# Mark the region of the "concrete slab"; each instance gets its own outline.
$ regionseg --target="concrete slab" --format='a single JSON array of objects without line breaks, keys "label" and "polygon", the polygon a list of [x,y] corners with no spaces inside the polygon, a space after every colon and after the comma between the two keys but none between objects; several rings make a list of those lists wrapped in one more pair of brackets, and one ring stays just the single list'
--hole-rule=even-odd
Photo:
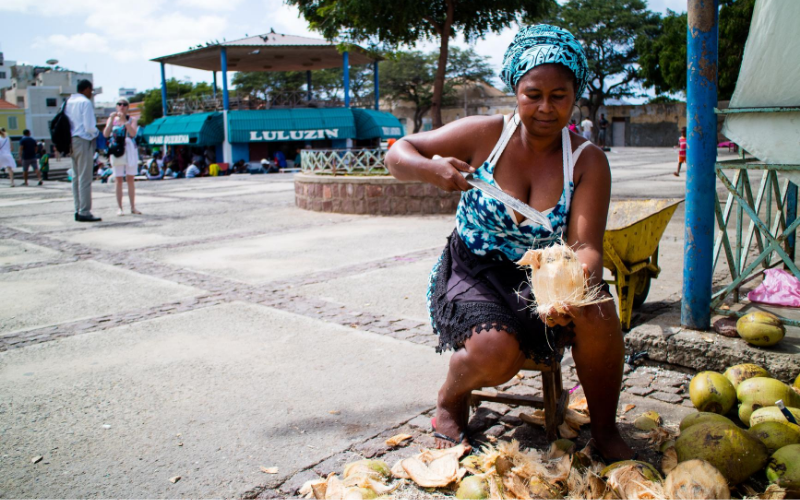
[{"label": "concrete slab", "polygon": [[0,274],[0,297],[6,298],[0,316],[0,333],[7,333],[87,318],[127,310],[143,308],[200,294],[201,290],[146,276],[92,261],[73,263],[26,270],[10,273]]},{"label": "concrete slab", "polygon": [[81,231],[92,229],[113,227],[122,224],[134,224],[143,220],[138,217],[117,217],[110,209],[93,209],[93,213],[103,218],[102,222],[89,225],[75,222],[71,206],[64,210],[60,210],[54,213],[44,213],[31,216],[9,218],[5,221],[3,225],[16,230],[34,234],[43,233],[57,233],[56,237],[76,230]]},{"label": "concrete slab", "polygon": [[173,192],[172,195],[177,197],[194,198],[210,198],[221,197],[238,196],[259,193],[270,193],[282,191],[287,191],[294,192],[294,188],[293,184],[287,183],[272,183],[270,184],[257,184],[244,187],[228,188],[228,186],[219,186],[223,189],[206,189],[194,191],[189,191]]},{"label": "concrete slab", "polygon": [[179,243],[237,234],[249,231],[283,231],[295,227],[326,222],[332,224],[342,221],[350,220],[352,216],[337,214],[327,214],[323,215],[290,207],[284,208],[263,208],[256,205],[243,213],[240,208],[205,204],[202,210],[190,215],[179,217],[175,216],[172,205],[168,210],[170,216],[155,214],[146,214],[142,216],[114,218],[114,222],[124,221],[139,222],[134,225],[117,225],[110,227],[100,224],[83,231],[58,234],[52,236],[60,239],[97,248],[111,250],[126,250],[149,247],[157,245]]},{"label": "concrete slab", "polygon": [[56,259],[61,253],[38,245],[11,239],[0,240],[0,266],[15,265],[46,261]]},{"label": "concrete slab", "polygon": [[[0,472],[0,488],[8,497],[120,497],[127,498],[230,497],[276,478],[260,473],[259,466],[279,467],[277,478],[285,478],[432,407],[449,360],[429,348],[252,305],[237,303],[185,313],[0,354],[0,425],[4,432],[0,447],[4,464]],[[30,457],[41,455],[44,461],[34,465]],[[174,485],[168,478],[182,476]]]},{"label": "concrete slab", "polygon": [[297,291],[304,296],[326,300],[346,305],[348,309],[388,315],[392,317],[414,319],[424,322],[428,322],[428,312],[426,304],[426,296],[429,274],[439,256],[420,260],[403,266],[377,270],[298,288]]},{"label": "concrete slab", "polygon": [[337,267],[385,258],[417,250],[442,246],[455,225],[452,217],[433,216],[429,217],[388,218],[362,217],[346,223],[320,227],[289,233],[238,240],[235,246],[223,242],[199,246],[195,248],[153,252],[150,256],[158,260],[233,279],[255,284],[311,272],[332,269]]}]

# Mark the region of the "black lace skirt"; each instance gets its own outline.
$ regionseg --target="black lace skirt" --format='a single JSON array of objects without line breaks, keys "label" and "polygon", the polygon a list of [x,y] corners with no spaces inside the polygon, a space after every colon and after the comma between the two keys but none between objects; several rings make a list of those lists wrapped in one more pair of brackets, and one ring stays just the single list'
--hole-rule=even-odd
[{"label": "black lace skirt", "polygon": [[434,329],[439,336],[438,352],[461,349],[469,336],[493,329],[504,330],[516,336],[521,350],[526,357],[541,364],[555,359],[560,360],[559,348],[571,345],[574,335],[571,326],[548,328],[531,308],[532,300],[531,291],[526,271],[500,253],[484,256],[472,254],[455,231],[449,238],[437,268],[431,278],[431,288],[429,292],[429,306]]}]

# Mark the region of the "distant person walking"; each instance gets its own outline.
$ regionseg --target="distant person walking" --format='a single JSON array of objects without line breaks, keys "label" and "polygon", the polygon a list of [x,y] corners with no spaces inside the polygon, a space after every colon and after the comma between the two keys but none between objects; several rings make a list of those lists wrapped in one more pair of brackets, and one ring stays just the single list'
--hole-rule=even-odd
[{"label": "distant person walking", "polygon": [[285,155],[281,150],[277,150],[274,156],[274,160],[275,164],[278,169],[283,169],[287,168],[287,161]]},{"label": "distant person walking", "polygon": [[41,155],[39,159],[39,165],[41,174],[43,180],[49,180],[48,175],[49,177],[49,159],[50,157],[48,153],[44,150]]},{"label": "distant person walking", "polygon": [[92,202],[91,191],[93,176],[93,155],[95,148],[95,142],[98,132],[93,104],[91,100],[93,85],[89,80],[80,80],[77,86],[77,93],[70,96],[65,109],[65,113],[69,120],[72,138],[71,153],[74,176],[72,180],[72,184],[75,209],[75,220],[82,222],[97,222],[102,220],[91,213]]},{"label": "distant person walking", "polygon": [[587,117],[581,122],[582,134],[584,138],[590,141],[592,140],[593,130],[594,125],[592,121]]},{"label": "distant person walking", "polygon": [[607,148],[606,140],[607,142],[607,131],[609,124],[608,120],[606,119],[604,114],[601,114],[601,118],[598,125],[599,130],[598,133],[598,145],[603,148]]},{"label": "distant person walking", "polygon": [[38,185],[42,185],[42,180],[37,157],[37,151],[38,145],[36,140],[32,138],[30,130],[26,129],[23,132],[23,137],[20,141],[19,146],[19,156],[21,161],[23,172],[23,185],[28,187],[28,171],[29,167],[32,167],[37,176],[38,181]]},{"label": "distant person walking", "polygon": [[687,130],[686,127],[681,127],[681,135],[678,141],[678,146],[679,152],[677,170],[673,174],[674,176],[679,177],[682,164],[686,163],[687,142],[686,135]]},{"label": "distant person walking", "polygon": [[580,134],[579,128],[575,120],[571,119],[568,127],[570,131],[576,134]]},{"label": "distant person walking", "polygon": [[0,170],[6,170],[9,176],[10,182],[10,187],[15,187],[13,175],[13,169],[16,168],[16,163],[11,151],[11,141],[6,132],[5,128],[0,128]]},{"label": "distant person walking", "polygon": [[116,104],[116,111],[109,116],[103,133],[104,137],[109,138],[109,152],[108,156],[114,172],[117,203],[118,207],[117,216],[124,216],[123,205],[123,181],[127,182],[128,192],[132,214],[142,214],[135,206],[135,187],[134,176],[138,174],[138,166],[139,158],[136,144],[133,139],[138,131],[138,123],[136,118],[131,118],[127,113],[129,106],[128,100],[124,98],[119,98]]}]

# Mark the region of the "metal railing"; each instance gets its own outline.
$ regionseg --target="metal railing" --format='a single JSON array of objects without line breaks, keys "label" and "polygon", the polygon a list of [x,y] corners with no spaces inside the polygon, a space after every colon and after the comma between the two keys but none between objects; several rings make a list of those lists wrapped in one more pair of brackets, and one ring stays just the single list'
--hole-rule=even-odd
[{"label": "metal railing", "polygon": [[[742,286],[762,275],[764,270],[781,265],[800,280],[800,271],[795,263],[796,232],[800,222],[797,216],[798,186],[784,174],[791,173],[800,174],[800,165],[788,164],[771,164],[752,159],[746,159],[743,151],[738,159],[718,162],[714,165],[716,174],[728,192],[724,207],[715,192],[715,210],[718,229],[713,252],[713,267],[716,272],[723,250],[731,280],[712,295],[712,310],[719,314],[732,317],[741,317],[743,312],[732,310],[722,303],[730,296],[735,304],[740,301],[740,290]],[[721,114],[796,111],[796,108],[746,108],[716,111]],[[760,181],[754,197],[751,175],[758,179],[760,173]],[[729,224],[735,224],[735,239],[732,243],[728,231]],[[783,322],[800,327],[800,321],[782,317]],[[729,178],[725,171],[733,171],[733,178]]]},{"label": "metal railing", "polygon": [[384,164],[386,150],[381,149],[323,150],[306,149],[301,151],[301,172],[309,174],[345,175],[388,175],[389,173]]},{"label": "metal railing", "polygon": [[[249,110],[303,108],[329,108],[344,107],[344,101],[338,97],[324,98],[315,97],[313,91],[310,99],[307,91],[282,91],[239,95],[229,94],[229,110]],[[209,94],[180,97],[167,100],[167,111],[168,115],[188,114],[201,112],[220,111],[224,109],[222,96],[219,92],[216,96]],[[351,99],[349,106],[359,108],[370,108],[374,106],[374,96],[370,95]]]}]

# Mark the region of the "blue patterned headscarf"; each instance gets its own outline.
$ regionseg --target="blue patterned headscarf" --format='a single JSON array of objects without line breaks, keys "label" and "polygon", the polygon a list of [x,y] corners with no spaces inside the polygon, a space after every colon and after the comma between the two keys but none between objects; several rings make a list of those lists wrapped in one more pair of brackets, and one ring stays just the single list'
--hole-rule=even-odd
[{"label": "blue patterned headscarf", "polygon": [[515,36],[514,40],[505,53],[500,77],[509,88],[514,89],[516,85],[523,75],[535,67],[543,64],[556,63],[564,65],[574,73],[577,83],[577,97],[580,98],[588,85],[589,77],[588,66],[585,54],[582,47],[576,38],[568,31],[552,25],[540,24],[525,27]]}]

